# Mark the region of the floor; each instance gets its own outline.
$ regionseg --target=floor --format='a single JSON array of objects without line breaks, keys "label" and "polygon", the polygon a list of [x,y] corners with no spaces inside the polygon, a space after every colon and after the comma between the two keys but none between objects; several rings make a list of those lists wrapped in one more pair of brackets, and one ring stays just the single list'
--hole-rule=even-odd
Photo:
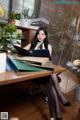
[{"label": "floor", "polygon": [[[0,102],[0,111],[3,112],[8,112],[9,118],[9,120],[50,120],[49,115],[48,107],[47,103],[45,103],[47,104],[43,103],[43,101],[42,97],[38,96],[35,96],[30,99],[30,100],[26,98],[28,97],[24,95],[21,97],[22,96],[13,95],[9,97],[4,99],[2,102],[1,104]],[[80,120],[80,110],[79,112],[80,105],[80,101],[72,100],[73,98],[73,92],[71,92],[67,94],[66,97],[68,97],[68,98],[71,102],[71,106],[69,107],[64,107],[61,105],[62,114],[63,118],[63,120]]]}]

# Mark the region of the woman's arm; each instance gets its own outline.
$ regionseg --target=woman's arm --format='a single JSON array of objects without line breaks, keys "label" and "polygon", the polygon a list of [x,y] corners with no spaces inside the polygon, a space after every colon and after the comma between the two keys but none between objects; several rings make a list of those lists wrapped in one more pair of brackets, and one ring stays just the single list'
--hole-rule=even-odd
[{"label": "woman's arm", "polygon": [[52,46],[49,44],[48,43],[48,48],[50,55],[51,57],[52,55]]},{"label": "woman's arm", "polygon": [[29,50],[30,50],[31,44],[28,44],[28,45],[24,47],[24,49]]}]

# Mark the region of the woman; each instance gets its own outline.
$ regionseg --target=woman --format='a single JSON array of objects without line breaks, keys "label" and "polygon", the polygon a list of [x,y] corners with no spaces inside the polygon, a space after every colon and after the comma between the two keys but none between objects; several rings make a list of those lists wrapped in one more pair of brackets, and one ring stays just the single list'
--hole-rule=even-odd
[{"label": "woman", "polygon": [[[59,101],[59,99],[61,103],[65,106],[69,106],[70,105],[69,101],[65,98],[61,91],[59,87],[58,78],[57,74],[52,74],[51,77],[51,88],[52,90],[51,95],[54,101],[55,106],[56,110],[55,114],[56,112],[56,116],[57,120],[62,120],[61,109],[60,111]],[[36,49],[34,50],[39,49],[48,49],[51,56],[52,52],[52,47],[49,43],[47,39],[47,31],[42,27],[40,27],[37,31],[35,35],[34,39],[31,44],[28,44],[25,48],[25,49],[29,50]]]}]

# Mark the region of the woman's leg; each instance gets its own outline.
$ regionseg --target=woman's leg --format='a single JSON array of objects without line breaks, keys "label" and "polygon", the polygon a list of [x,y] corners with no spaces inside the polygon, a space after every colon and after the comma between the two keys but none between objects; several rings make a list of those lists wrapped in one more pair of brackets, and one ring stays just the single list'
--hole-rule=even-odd
[{"label": "woman's leg", "polygon": [[53,85],[51,80],[51,92],[50,93],[52,97],[53,101],[54,110],[55,114],[57,120],[62,120],[62,116],[61,112],[58,98],[55,88],[54,89]]},{"label": "woman's leg", "polygon": [[62,103],[63,105],[68,106],[69,102],[65,97],[61,91],[59,85],[58,79],[56,74],[53,74],[51,75],[53,88],[55,87],[55,89],[59,98],[59,99]]}]

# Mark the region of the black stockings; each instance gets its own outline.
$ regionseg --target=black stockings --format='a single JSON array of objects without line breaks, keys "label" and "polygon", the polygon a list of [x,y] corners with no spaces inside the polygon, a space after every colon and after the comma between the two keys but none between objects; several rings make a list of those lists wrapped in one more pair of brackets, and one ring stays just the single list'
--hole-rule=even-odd
[{"label": "black stockings", "polygon": [[52,74],[51,77],[51,87],[52,91],[51,89],[51,95],[54,102],[55,112],[56,118],[62,118],[60,107],[59,102],[59,99],[62,104],[66,104],[68,101],[63,94],[60,89],[57,75],[56,74]]},{"label": "black stockings", "polygon": [[61,103],[64,104],[68,102],[68,101],[63,94],[60,89],[59,85],[58,78],[56,74],[52,74],[51,79],[52,77],[52,87],[54,87],[56,92],[57,92],[57,95]]}]

